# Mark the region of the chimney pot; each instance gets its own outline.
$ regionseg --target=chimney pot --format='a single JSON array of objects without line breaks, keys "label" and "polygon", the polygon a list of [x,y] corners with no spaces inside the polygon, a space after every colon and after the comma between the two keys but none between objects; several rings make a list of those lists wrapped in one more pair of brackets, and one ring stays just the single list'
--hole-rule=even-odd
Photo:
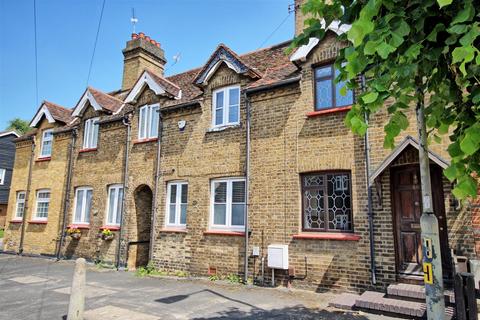
[{"label": "chimney pot", "polygon": [[142,32],[141,32],[138,34],[139,38],[145,38],[145,34]]},{"label": "chimney pot", "polygon": [[149,36],[145,36],[145,40],[149,42],[151,39]]},{"label": "chimney pot", "polygon": [[155,45],[159,48],[160,48],[160,43],[157,42]]},{"label": "chimney pot", "polygon": [[153,39],[151,39],[150,42],[151,44],[156,45],[157,42]]},{"label": "chimney pot", "polygon": [[136,33],[132,33],[131,38],[133,39],[137,39],[138,37],[138,35]]}]

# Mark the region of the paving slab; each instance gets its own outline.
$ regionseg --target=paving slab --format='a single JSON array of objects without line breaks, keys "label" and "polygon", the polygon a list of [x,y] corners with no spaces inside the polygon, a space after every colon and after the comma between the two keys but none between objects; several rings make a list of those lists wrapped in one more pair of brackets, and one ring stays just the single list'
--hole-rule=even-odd
[{"label": "paving slab", "polygon": [[[105,288],[94,286],[89,286],[87,285],[85,289],[85,297],[88,298],[93,298],[101,296],[109,295],[114,293],[117,291],[107,289]],[[53,291],[58,293],[70,295],[71,291],[71,287],[64,287],[57,289],[53,290]]]},{"label": "paving slab", "polygon": [[34,276],[24,276],[22,277],[16,277],[8,279],[8,280],[23,284],[32,284],[44,282],[49,281],[50,280],[45,278]]},{"label": "paving slab", "polygon": [[161,319],[157,316],[152,315],[114,306],[112,305],[109,305],[102,307],[91,310],[86,311],[84,314],[84,320],[96,320],[100,319],[105,320],[157,320]]}]

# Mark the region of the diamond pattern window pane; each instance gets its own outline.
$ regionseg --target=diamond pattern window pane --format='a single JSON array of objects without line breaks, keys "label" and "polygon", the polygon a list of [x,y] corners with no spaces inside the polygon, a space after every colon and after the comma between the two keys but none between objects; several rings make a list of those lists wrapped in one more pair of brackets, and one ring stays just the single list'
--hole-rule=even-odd
[{"label": "diamond pattern window pane", "polygon": [[313,174],[305,175],[302,180],[303,196],[303,224],[305,229],[321,231],[352,231],[353,228],[352,219],[350,185],[350,173],[328,173],[326,174]]},{"label": "diamond pattern window pane", "polygon": [[321,80],[316,82],[316,110],[324,109],[333,107],[332,90],[332,82],[331,78],[326,80]]}]

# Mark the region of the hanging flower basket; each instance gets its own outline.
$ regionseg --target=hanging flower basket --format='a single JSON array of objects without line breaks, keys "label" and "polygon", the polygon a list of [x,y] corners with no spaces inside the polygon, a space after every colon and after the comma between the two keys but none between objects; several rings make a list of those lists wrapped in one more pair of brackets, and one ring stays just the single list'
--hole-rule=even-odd
[{"label": "hanging flower basket", "polygon": [[106,241],[110,241],[114,239],[115,238],[115,234],[109,229],[103,229],[101,233],[101,238]]},{"label": "hanging flower basket", "polygon": [[81,231],[78,227],[74,226],[72,226],[68,228],[66,232],[72,239],[77,240],[81,238],[82,234],[81,235]]}]

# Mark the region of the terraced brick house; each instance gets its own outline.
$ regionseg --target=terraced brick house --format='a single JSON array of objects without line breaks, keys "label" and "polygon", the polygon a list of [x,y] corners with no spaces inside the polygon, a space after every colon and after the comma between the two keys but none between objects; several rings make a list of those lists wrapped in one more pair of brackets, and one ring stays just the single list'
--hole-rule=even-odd
[{"label": "terraced brick house", "polygon": [[[336,72],[332,63],[343,44],[336,37],[344,30],[333,25],[323,40],[311,39],[310,43],[287,56],[289,41],[240,55],[221,43],[199,68],[168,76],[164,76],[165,56],[160,44],[141,33],[132,35],[123,51],[124,65],[122,89],[108,93],[88,87],[72,109],[44,102],[31,122],[32,132],[16,140],[17,148],[6,234],[5,250],[107,261],[132,269],[151,261],[158,268],[198,275],[219,274],[245,274],[259,282],[270,282],[273,276],[276,283],[317,290],[361,291],[370,288],[381,289],[397,281],[421,281],[420,265],[421,255],[419,220],[421,211],[417,132],[413,113],[409,113],[411,127],[398,138],[395,150],[383,150],[383,129],[387,114],[378,114],[370,120],[368,139],[370,167],[366,167],[367,151],[365,138],[354,135],[342,123],[358,92],[339,93],[342,84],[333,82]],[[449,164],[445,144],[432,144],[430,153],[435,209],[440,221],[445,277],[450,278],[450,249],[475,261],[478,255],[478,209],[458,206],[451,194],[451,185],[440,172]],[[301,30],[303,18],[297,9],[297,33]],[[80,238],[66,235],[66,228],[80,234]],[[370,185],[373,193],[370,207],[367,190]],[[115,238],[104,237],[111,232]]]}]

